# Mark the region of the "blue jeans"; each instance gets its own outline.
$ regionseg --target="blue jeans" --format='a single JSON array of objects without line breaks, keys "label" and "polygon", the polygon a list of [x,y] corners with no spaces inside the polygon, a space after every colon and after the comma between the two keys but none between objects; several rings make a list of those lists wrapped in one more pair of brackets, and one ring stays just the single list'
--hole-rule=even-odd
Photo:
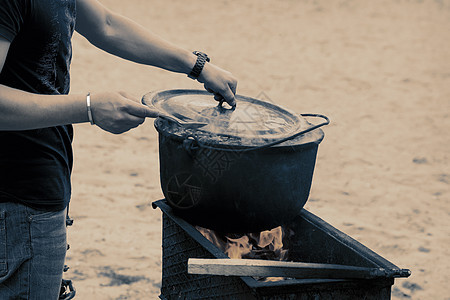
[{"label": "blue jeans", "polygon": [[22,299],[37,300],[44,299],[55,300],[59,298],[60,289],[65,258],[67,248],[65,218],[66,220],[66,210],[52,212],[36,210],[18,203],[6,202],[8,203],[0,203],[0,299]]}]

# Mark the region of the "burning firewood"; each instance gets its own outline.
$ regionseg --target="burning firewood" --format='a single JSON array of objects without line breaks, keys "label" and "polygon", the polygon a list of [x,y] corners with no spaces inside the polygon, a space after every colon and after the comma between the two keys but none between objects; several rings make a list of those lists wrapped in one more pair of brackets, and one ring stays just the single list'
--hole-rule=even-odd
[{"label": "burning firewood", "polygon": [[282,261],[287,259],[288,250],[283,247],[283,239],[285,235],[285,232],[281,226],[275,228],[271,230],[264,231],[259,233],[251,233],[242,235],[232,234],[226,234],[215,232],[215,231],[197,226],[196,227],[199,232],[231,258],[238,259],[256,259],[275,260]]}]

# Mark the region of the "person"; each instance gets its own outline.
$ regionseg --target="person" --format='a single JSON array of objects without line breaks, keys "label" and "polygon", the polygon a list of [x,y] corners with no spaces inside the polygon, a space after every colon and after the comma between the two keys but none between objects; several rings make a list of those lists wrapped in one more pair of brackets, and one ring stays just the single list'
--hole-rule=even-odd
[{"label": "person", "polygon": [[219,101],[225,100],[231,105],[235,104],[237,80],[232,74],[207,61],[207,56],[200,52],[191,52],[174,45],[127,18],[111,11],[96,0],[0,0],[0,299],[58,299],[67,245],[65,226],[66,211],[71,195],[72,148],[73,128],[71,124],[90,122],[104,130],[116,134],[125,132],[142,124],[147,117],[157,117],[158,113],[125,92],[94,92],[82,94],[69,94],[70,78],[69,71],[71,59],[71,37],[75,30],[95,46],[116,56],[135,62],[189,75],[200,82]]}]

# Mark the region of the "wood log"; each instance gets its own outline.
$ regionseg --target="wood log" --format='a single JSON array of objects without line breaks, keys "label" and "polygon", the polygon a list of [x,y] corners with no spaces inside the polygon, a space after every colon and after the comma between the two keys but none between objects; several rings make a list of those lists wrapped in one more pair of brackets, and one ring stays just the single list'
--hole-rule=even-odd
[{"label": "wood log", "polygon": [[300,278],[304,279],[311,278],[317,279],[321,278],[332,279],[370,279],[383,277],[387,277],[393,274],[387,274],[386,270],[382,268],[369,268],[352,266],[329,264],[308,263],[296,262],[278,261],[251,259],[206,259],[190,258],[188,261],[188,274],[205,274],[212,275],[235,276],[272,277],[277,277]]}]

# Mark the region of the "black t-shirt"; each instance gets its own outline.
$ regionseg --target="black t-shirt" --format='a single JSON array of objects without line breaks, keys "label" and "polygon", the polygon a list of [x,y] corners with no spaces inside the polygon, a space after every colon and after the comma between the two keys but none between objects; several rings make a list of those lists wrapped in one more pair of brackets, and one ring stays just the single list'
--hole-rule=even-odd
[{"label": "black t-shirt", "polygon": [[[75,24],[76,8],[76,0],[0,0],[0,35],[11,42],[10,48],[2,71],[0,75],[0,84],[32,93],[45,94],[68,94],[70,83],[69,70],[72,53],[71,40]],[[70,179],[73,158],[71,144],[73,136],[73,126],[69,125],[22,131],[0,131],[0,201],[17,201],[38,209],[49,210],[60,210],[66,207],[70,199],[71,190]]]}]

